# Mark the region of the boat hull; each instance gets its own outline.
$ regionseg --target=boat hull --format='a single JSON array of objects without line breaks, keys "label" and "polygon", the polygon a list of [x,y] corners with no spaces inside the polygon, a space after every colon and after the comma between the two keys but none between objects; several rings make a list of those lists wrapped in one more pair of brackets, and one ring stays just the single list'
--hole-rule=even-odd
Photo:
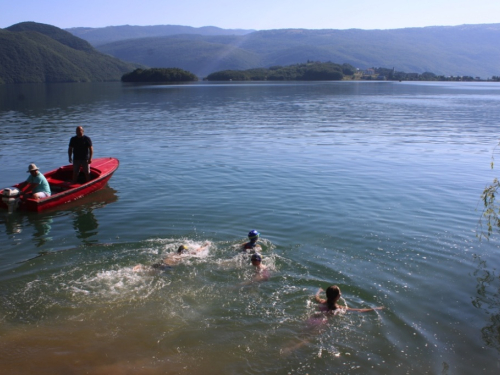
[{"label": "boat hull", "polygon": [[[91,164],[90,182],[78,183],[71,183],[73,169],[73,165],[66,165],[44,174],[51,187],[52,193],[50,197],[37,200],[32,198],[27,198],[20,201],[19,209],[37,212],[53,209],[66,203],[74,201],[103,188],[115,172],[119,165],[118,159],[107,157],[109,158],[98,158],[93,160]],[[26,185],[26,181],[13,186],[19,189]],[[7,208],[7,204],[0,200],[0,207]],[[0,193],[2,196],[3,190]]]}]

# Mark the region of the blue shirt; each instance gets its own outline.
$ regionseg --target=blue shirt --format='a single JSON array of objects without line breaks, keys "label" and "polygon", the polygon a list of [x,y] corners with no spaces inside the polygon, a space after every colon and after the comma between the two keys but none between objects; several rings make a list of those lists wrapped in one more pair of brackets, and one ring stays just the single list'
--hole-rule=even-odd
[{"label": "blue shirt", "polygon": [[36,176],[30,175],[26,181],[33,184],[39,184],[33,189],[32,193],[44,192],[47,193],[51,194],[51,192],[49,184],[47,180],[43,174],[39,172]]}]

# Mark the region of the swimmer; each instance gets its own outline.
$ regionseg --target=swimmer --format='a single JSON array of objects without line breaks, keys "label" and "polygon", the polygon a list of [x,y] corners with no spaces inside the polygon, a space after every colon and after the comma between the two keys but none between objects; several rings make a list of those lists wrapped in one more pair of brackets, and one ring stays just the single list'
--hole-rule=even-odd
[{"label": "swimmer", "polygon": [[[189,250],[189,247],[186,245],[180,245],[176,252],[168,254],[162,261],[151,265],[151,268],[161,270],[165,270],[177,264],[182,261],[185,255],[195,255],[207,249],[211,244],[208,240],[201,246],[193,250]],[[140,271],[146,268],[142,265],[136,265],[133,269],[133,271]]]},{"label": "swimmer", "polygon": [[302,332],[301,336],[303,336],[298,343],[289,345],[280,350],[281,354],[288,355],[294,351],[310,343],[313,337],[321,333],[327,325],[329,320],[327,314],[335,314],[341,311],[349,311],[366,312],[383,309],[383,307],[378,307],[362,309],[350,308],[346,306],[342,306],[337,303],[341,296],[341,292],[339,286],[334,285],[327,288],[326,293],[327,299],[320,298],[320,293],[325,291],[320,287],[315,296],[315,299],[319,304],[318,308],[322,313],[317,312],[306,321],[306,324]]},{"label": "swimmer", "polygon": [[262,250],[261,246],[257,243],[258,239],[259,239],[260,233],[256,230],[251,230],[248,234],[249,242],[245,243],[241,245],[241,251],[247,253],[255,253]]},{"label": "swimmer", "polygon": [[251,280],[240,284],[242,286],[248,285],[259,282],[266,281],[270,278],[270,274],[268,268],[264,265],[262,263],[262,258],[260,254],[256,253],[254,253],[251,257],[251,263],[254,268],[255,272],[255,273]]},{"label": "swimmer", "polygon": [[268,279],[269,279],[269,271],[266,266],[265,267],[262,263],[262,257],[259,253],[255,253],[250,260],[255,268],[255,272],[254,281],[264,281]]},{"label": "swimmer", "polygon": [[203,251],[209,247],[211,243],[207,241],[201,246],[193,250],[189,250],[189,247],[186,245],[180,245],[176,253],[170,254],[163,260],[163,263],[167,264],[168,266],[172,266],[177,264],[182,261],[183,258],[185,258],[185,255],[195,255]]},{"label": "swimmer", "polygon": [[337,303],[341,296],[341,292],[339,286],[334,285],[327,288],[326,292],[327,300],[320,298],[319,294],[325,290],[320,287],[315,296],[315,300],[319,303],[319,310],[325,312],[332,313],[336,313],[336,311],[349,311],[366,312],[383,309],[383,307],[368,308],[362,309],[350,308],[347,306],[342,306]]}]

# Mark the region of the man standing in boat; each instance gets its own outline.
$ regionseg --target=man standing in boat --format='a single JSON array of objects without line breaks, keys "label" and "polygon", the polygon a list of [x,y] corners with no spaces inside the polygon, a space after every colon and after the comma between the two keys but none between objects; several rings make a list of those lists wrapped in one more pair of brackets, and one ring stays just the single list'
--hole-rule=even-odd
[{"label": "man standing in boat", "polygon": [[88,182],[90,178],[90,165],[92,160],[93,152],[93,148],[91,139],[87,136],[84,135],[84,130],[82,126],[78,126],[76,129],[76,136],[73,136],[70,140],[68,151],[69,162],[73,164],[73,183],[76,183],[78,178],[79,172],[81,167],[84,173],[86,182]]}]

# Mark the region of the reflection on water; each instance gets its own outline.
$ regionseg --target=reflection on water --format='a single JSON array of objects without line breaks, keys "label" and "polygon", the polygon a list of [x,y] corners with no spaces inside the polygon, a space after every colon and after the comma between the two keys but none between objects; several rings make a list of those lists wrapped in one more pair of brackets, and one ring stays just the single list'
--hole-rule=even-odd
[{"label": "reflection on water", "polygon": [[33,235],[33,240],[36,246],[39,247],[43,245],[47,242],[53,240],[49,236],[51,229],[51,225],[53,221],[52,217],[48,216],[49,217],[37,217],[34,215],[28,215],[28,219],[29,223],[33,226],[34,230]]},{"label": "reflection on water", "polygon": [[71,220],[77,238],[84,244],[92,244],[97,242],[97,240],[92,240],[98,233],[99,224],[94,211],[118,200],[117,191],[107,185],[105,188],[79,199],[63,205],[57,208],[39,213],[28,212],[24,211],[16,211],[10,214],[5,210],[0,211],[0,224],[4,224],[6,234],[12,239],[19,238],[27,232],[31,232],[34,245],[38,248],[49,244],[53,239],[51,233],[53,226],[56,222]]},{"label": "reflection on water", "polygon": [[18,213],[12,213],[14,214],[10,214],[0,215],[0,222],[4,224],[6,229],[6,233],[10,236],[12,236],[16,234],[20,234],[22,231],[23,226],[22,223],[22,217],[17,214]]},{"label": "reflection on water", "polygon": [[71,203],[70,204],[75,207],[70,214],[73,216],[73,227],[76,232],[77,238],[81,240],[83,244],[89,245],[97,242],[97,238],[92,240],[91,238],[97,236],[99,224],[94,212],[96,210],[116,201],[118,198],[116,190],[108,186],[105,187],[105,188]]},{"label": "reflection on water", "polygon": [[482,259],[481,256],[476,255],[475,260],[477,263],[477,268],[473,274],[477,282],[477,295],[473,298],[472,303],[476,308],[483,310],[485,314],[489,316],[489,323],[481,329],[482,337],[486,345],[495,348],[500,354],[500,275],[495,268],[489,267],[486,260]]},{"label": "reflection on water", "polygon": [[[0,111],[5,110],[13,110],[32,115],[45,112],[47,108],[55,107],[58,108],[67,108],[72,106],[90,104],[100,100],[116,99],[121,93],[120,86],[114,86],[116,90],[110,90],[113,86],[108,84],[96,83],[83,83],[79,85],[77,91],[73,85],[59,84],[26,84],[4,85],[0,86]],[[104,86],[107,90],[101,90]]]},{"label": "reflection on water", "polygon": [[73,212],[73,226],[77,234],[77,238],[79,238],[84,244],[88,244],[95,243],[97,240],[89,240],[89,238],[97,234],[98,224],[96,217],[93,213],[93,209],[89,208],[81,208],[83,209],[78,209]]}]

